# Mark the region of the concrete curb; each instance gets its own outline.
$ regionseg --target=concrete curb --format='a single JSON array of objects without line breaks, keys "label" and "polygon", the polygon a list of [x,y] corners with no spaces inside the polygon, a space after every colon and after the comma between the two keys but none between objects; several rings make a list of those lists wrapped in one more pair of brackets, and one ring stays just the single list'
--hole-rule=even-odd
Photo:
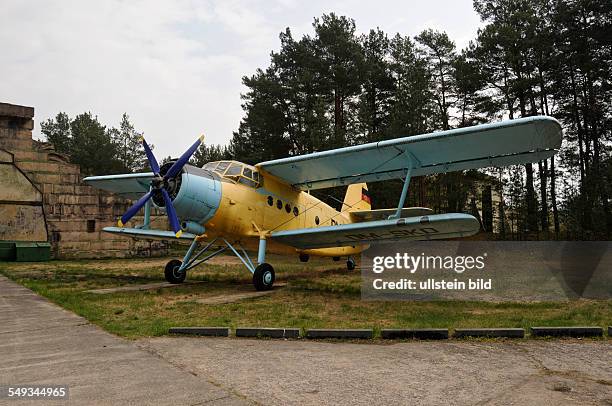
[{"label": "concrete curb", "polygon": [[209,336],[228,337],[230,332],[230,327],[173,327],[168,330],[170,334],[196,335],[201,336]]},{"label": "concrete curb", "polygon": [[470,329],[455,329],[453,336],[453,338],[480,337],[503,338],[525,338],[525,330],[522,328],[472,328]]},{"label": "concrete curb", "polygon": [[447,339],[449,338],[449,329],[381,329],[381,338],[384,339]]},{"label": "concrete curb", "polygon": [[531,327],[531,335],[537,337],[543,337],[547,336],[558,337],[599,337],[603,336],[603,330],[601,327],[589,326],[584,326],[580,327]]},{"label": "concrete curb", "polygon": [[309,329],[306,333],[306,338],[313,339],[333,338],[336,339],[372,339],[373,335],[373,329]]},{"label": "concrete curb", "polygon": [[236,337],[258,337],[281,338],[299,338],[300,334],[300,328],[253,328],[241,327],[236,329],[235,334]]}]

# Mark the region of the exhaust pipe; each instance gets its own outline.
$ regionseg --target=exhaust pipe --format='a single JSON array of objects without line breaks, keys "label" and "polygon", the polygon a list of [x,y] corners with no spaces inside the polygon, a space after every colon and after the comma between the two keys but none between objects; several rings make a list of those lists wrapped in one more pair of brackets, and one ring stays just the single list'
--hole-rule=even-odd
[{"label": "exhaust pipe", "polygon": [[197,235],[201,235],[205,233],[205,227],[195,222],[191,221],[185,221],[181,223],[181,228],[184,232],[188,232]]}]

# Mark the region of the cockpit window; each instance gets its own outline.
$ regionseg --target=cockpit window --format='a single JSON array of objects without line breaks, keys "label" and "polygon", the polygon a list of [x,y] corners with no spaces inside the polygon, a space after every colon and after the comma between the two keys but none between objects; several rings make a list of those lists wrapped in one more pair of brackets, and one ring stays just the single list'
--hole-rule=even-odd
[{"label": "cockpit window", "polygon": [[226,179],[251,187],[256,188],[260,186],[263,179],[261,178],[259,173],[255,167],[235,161],[219,161],[215,162],[210,162],[204,165],[203,169],[214,171]]},{"label": "cockpit window", "polygon": [[222,162],[219,162],[217,167],[216,167],[215,171],[221,174],[223,174],[226,168],[229,166],[230,162],[224,161],[220,161]]},{"label": "cockpit window", "polygon": [[209,170],[212,171],[217,167],[218,163],[219,162],[210,162],[205,165],[204,165],[203,169]]},{"label": "cockpit window", "polygon": [[238,180],[239,183],[244,184],[251,187],[255,188],[258,186],[257,182],[254,181],[250,179],[244,177],[240,177]]},{"label": "cockpit window", "polygon": [[230,167],[226,170],[225,175],[226,176],[238,176],[241,174],[242,170],[242,165],[236,163],[232,163]]}]

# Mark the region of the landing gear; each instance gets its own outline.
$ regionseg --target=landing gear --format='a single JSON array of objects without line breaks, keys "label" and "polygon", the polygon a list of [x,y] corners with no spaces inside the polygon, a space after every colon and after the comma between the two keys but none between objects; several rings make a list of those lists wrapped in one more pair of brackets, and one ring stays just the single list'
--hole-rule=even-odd
[{"label": "landing gear", "polygon": [[[186,276],[186,272],[200,264],[205,262],[228,249],[232,251],[233,253],[253,275],[253,284],[258,291],[271,290],[275,279],[275,275],[273,267],[265,261],[266,240],[261,238],[259,244],[257,267],[255,265],[239,242],[231,243],[227,240],[219,237],[214,239],[196,252],[195,252],[198,245],[198,237],[193,240],[182,261],[178,260],[172,260],[165,266],[165,277],[168,282],[176,284],[183,282]],[[212,249],[213,245],[219,240],[224,244],[216,250]]]},{"label": "landing gear", "polygon": [[332,257],[332,259],[334,262],[338,262],[340,259],[340,257],[338,256],[334,257]]},{"label": "landing gear", "polygon": [[275,279],[275,275],[273,267],[267,263],[260,263],[255,269],[253,276],[253,283],[257,291],[263,291],[272,289],[273,284]]},{"label": "landing gear", "polygon": [[180,269],[182,264],[180,260],[173,259],[166,264],[165,269],[165,278],[169,283],[176,284],[180,284],[185,280],[186,276],[186,270]]},{"label": "landing gear", "polygon": [[350,271],[354,270],[356,267],[356,263],[354,259],[350,257],[347,259],[346,266],[347,264],[347,269]]},{"label": "landing gear", "polygon": [[309,255],[307,254],[301,253],[300,255],[299,253],[299,258],[300,262],[308,262],[309,260]]}]

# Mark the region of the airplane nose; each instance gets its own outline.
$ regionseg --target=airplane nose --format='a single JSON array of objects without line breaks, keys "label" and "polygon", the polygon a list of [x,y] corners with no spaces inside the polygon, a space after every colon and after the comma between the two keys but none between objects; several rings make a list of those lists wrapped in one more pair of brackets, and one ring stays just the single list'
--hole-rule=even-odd
[{"label": "airplane nose", "polygon": [[187,223],[192,222],[198,224],[202,224],[211,219],[216,212],[220,204],[221,196],[222,183],[213,177],[210,172],[201,169],[196,167],[186,165],[183,169],[182,178],[180,183],[180,187],[173,201],[177,214],[181,221]]}]

